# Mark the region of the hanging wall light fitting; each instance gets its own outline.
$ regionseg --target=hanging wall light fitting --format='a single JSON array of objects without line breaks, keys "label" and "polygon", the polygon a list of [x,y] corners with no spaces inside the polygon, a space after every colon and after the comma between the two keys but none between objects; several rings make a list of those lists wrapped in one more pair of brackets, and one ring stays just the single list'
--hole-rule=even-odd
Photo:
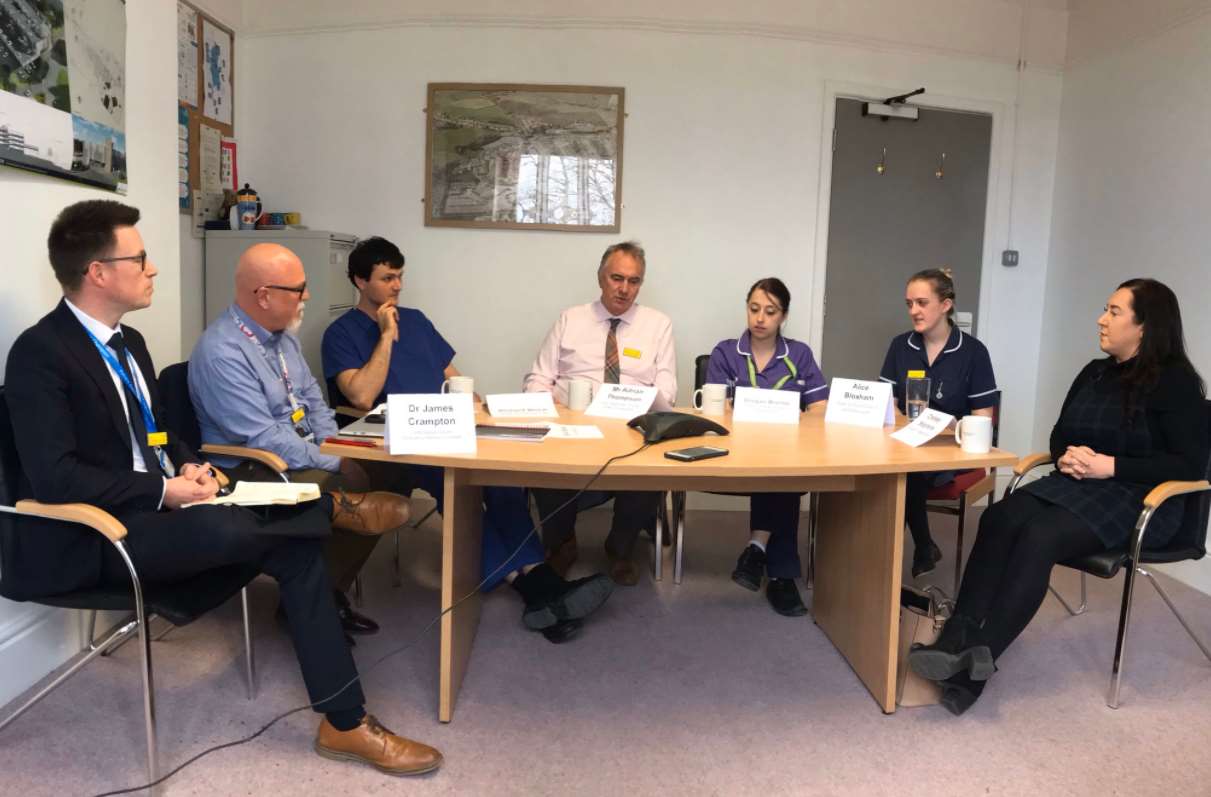
[{"label": "hanging wall light fitting", "polygon": [[881,157],[875,167],[876,173],[881,176],[885,173],[886,167],[886,157],[887,151],[886,147],[883,147]]},{"label": "hanging wall light fitting", "polygon": [[944,170],[946,157],[946,153],[942,152],[938,166],[935,172],[936,179],[940,180],[944,179]]}]

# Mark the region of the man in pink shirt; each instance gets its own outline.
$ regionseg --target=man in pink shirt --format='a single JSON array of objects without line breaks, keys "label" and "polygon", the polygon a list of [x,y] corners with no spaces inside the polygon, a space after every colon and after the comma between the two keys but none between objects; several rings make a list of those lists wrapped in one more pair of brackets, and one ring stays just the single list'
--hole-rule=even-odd
[{"label": "man in pink shirt", "polygon": [[[661,312],[635,304],[646,270],[644,250],[632,241],[609,246],[600,260],[597,277],[601,291],[599,300],[565,309],[548,333],[524,382],[525,392],[551,391],[558,402],[566,403],[570,379],[584,379],[598,386],[604,383],[656,386],[658,394],[652,409],[670,409],[676,400],[676,362],[671,320]],[[620,585],[635,585],[638,580],[638,568],[631,557],[640,530],[653,528],[660,493],[655,491],[614,491],[614,520],[605,544],[611,578]],[[549,563],[564,575],[578,556],[575,528],[577,507],[575,502],[547,519],[543,531]],[[534,495],[541,517],[547,517],[576,493],[571,490],[534,489]]]}]

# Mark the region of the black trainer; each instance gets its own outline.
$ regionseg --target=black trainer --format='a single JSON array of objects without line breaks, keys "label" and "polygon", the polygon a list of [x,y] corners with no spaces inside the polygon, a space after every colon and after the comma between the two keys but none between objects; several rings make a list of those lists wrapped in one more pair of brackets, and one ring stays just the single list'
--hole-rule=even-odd
[{"label": "black trainer", "polygon": [[942,558],[942,553],[936,544],[931,541],[928,545],[914,550],[913,561],[911,571],[914,579],[933,571]]},{"label": "black trainer", "polygon": [[807,609],[801,598],[794,580],[790,578],[770,578],[766,587],[766,597],[772,608],[780,615],[791,617],[798,617],[807,614]]},{"label": "black trainer", "polygon": [[765,571],[766,563],[766,553],[754,545],[748,544],[744,549],[739,557],[735,568],[731,576],[732,580],[739,585],[751,591],[759,591]]}]

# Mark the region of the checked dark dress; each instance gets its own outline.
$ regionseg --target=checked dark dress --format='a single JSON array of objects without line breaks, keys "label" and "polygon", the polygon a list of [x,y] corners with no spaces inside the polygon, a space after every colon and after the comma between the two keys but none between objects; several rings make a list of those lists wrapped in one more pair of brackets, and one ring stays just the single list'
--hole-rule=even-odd
[{"label": "checked dark dress", "polygon": [[[1124,423],[1123,375],[1132,362],[1116,363],[1110,358],[1090,362],[1077,377],[1069,391],[1050,439],[1050,452],[1057,460],[1069,446],[1084,446],[1115,458],[1115,473],[1112,478],[1078,480],[1057,471],[1020,489],[1050,504],[1062,506],[1088,525],[1109,549],[1126,545],[1147,493],[1162,481],[1200,478],[1205,459],[1206,421],[1197,377],[1183,368],[1163,368],[1156,386],[1137,401],[1140,406],[1128,423]],[[1149,522],[1144,548],[1162,547],[1178,532],[1185,508],[1185,497],[1165,502]]]}]

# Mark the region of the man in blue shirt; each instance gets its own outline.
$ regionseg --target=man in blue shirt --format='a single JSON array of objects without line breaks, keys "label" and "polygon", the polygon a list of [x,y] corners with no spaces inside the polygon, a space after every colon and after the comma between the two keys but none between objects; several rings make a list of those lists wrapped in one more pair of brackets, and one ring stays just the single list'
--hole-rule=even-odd
[{"label": "man in blue shirt", "polygon": [[[367,411],[394,393],[438,393],[444,379],[460,374],[452,362],[455,351],[420,310],[397,306],[406,259],[396,246],[383,238],[373,237],[359,242],[348,256],[348,276],[361,295],[357,306],[334,321],[324,333],[322,348],[324,369],[330,394],[336,400]],[[507,580],[526,602],[522,621],[554,643],[567,641],[580,630],[581,620],[601,606],[612,591],[612,583],[602,573],[568,582],[544,561],[544,551],[533,529],[525,491],[517,488],[488,487],[483,490],[485,504],[482,563],[485,592]],[[443,468],[408,465],[410,484],[425,490],[443,506]]]},{"label": "man in blue shirt", "polygon": [[[367,490],[372,480],[358,461],[319,453],[321,441],[337,433],[335,418],[302,355],[298,339],[288,331],[296,327],[308,295],[303,265],[297,256],[285,247],[269,243],[253,245],[240,257],[235,280],[235,301],[217,317],[205,331],[191,355],[188,374],[190,395],[198,418],[203,443],[244,446],[266,450],[283,458],[295,481],[312,481],[329,487],[339,475],[342,489]],[[378,624],[352,609],[344,595],[379,541],[379,534],[334,534],[326,544],[326,554],[342,624],[348,633],[375,634]],[[216,455],[213,460],[237,478],[265,480],[266,474],[254,464]],[[388,493],[372,493],[373,501],[407,503],[407,499]]]}]

